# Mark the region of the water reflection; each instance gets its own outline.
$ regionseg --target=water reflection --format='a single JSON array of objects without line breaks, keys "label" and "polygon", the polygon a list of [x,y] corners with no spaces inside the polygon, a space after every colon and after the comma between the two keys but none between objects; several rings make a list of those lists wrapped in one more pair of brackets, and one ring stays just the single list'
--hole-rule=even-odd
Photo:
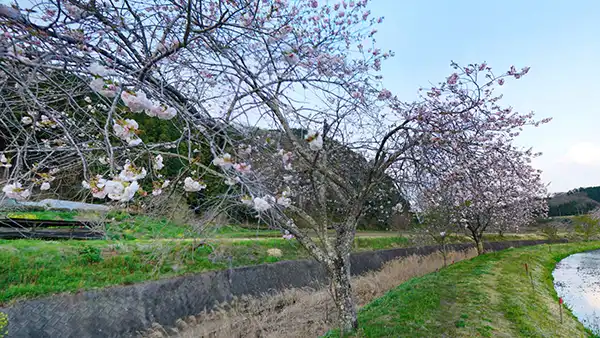
[{"label": "water reflection", "polygon": [[559,296],[562,297],[565,303],[572,311],[575,316],[587,327],[592,330],[597,334],[600,334],[600,250],[574,254],[564,259],[558,263],[553,273],[555,288]]}]

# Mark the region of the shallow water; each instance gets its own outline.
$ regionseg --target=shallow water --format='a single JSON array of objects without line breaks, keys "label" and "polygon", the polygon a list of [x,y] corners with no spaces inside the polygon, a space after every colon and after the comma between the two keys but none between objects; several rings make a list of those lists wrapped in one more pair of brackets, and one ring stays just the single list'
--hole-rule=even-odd
[{"label": "shallow water", "polygon": [[593,251],[575,254],[568,257],[559,262],[553,272],[554,281],[554,285],[559,297],[562,297],[564,302],[572,311],[575,316],[588,328],[598,334],[600,333],[600,250]]}]

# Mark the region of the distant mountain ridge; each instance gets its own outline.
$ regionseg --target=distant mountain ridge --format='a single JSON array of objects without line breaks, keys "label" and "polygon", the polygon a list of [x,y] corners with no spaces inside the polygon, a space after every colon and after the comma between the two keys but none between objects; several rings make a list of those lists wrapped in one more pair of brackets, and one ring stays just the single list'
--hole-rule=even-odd
[{"label": "distant mountain ridge", "polygon": [[583,187],[571,190],[567,192],[559,193],[555,194],[548,199],[549,212],[549,216],[553,217],[558,216],[566,216],[583,214],[587,213],[596,208],[600,207],[600,186],[595,186],[593,187]]}]

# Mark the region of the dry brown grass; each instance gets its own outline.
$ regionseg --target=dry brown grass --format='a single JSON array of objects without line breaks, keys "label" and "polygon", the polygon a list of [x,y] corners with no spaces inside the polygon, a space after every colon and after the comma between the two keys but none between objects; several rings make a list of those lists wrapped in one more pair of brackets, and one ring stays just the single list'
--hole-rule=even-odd
[{"label": "dry brown grass", "polygon": [[[307,289],[291,289],[275,294],[258,297],[243,297],[222,305],[209,312],[205,312],[177,323],[178,329],[171,328],[165,329],[155,323],[154,328],[141,336],[146,337],[175,337],[186,338],[209,337],[219,338],[246,337],[313,337],[322,335],[337,324],[336,313],[333,301],[328,290],[324,288],[319,290]],[[363,306],[408,279],[436,271],[443,266],[443,259],[440,252],[425,256],[412,256],[388,262],[381,270],[365,274],[355,278],[352,283],[355,298],[359,306]],[[465,252],[450,252],[448,262],[458,261],[476,256],[476,249]]]}]

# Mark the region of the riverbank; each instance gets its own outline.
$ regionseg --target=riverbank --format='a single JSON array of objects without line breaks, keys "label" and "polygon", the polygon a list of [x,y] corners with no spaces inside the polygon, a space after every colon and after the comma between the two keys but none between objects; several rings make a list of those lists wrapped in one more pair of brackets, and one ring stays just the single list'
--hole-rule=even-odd
[{"label": "riverbank", "polygon": [[[197,273],[289,260],[306,259],[310,256],[297,242],[278,238],[268,238],[252,240],[233,240],[226,239],[165,239],[122,241],[104,241],[100,240],[80,241],[0,240],[0,306],[9,304],[13,301],[34,298],[64,292],[73,292],[119,285],[125,285]],[[371,251],[409,246],[410,241],[403,237],[392,237],[364,238],[358,237],[355,241],[354,252]]]},{"label": "riverbank", "polygon": [[[17,300],[30,299],[66,292],[74,292],[121,285],[125,285],[211,271],[216,271],[239,267],[310,258],[309,254],[294,240],[264,237],[274,232],[270,230],[256,232],[256,238],[251,238],[253,231],[230,226],[230,229],[224,229],[213,238],[135,238],[131,240],[46,241],[38,240],[0,240],[0,306],[6,306]],[[354,241],[353,252],[364,252],[418,246],[412,238],[389,233],[378,234],[358,232]],[[530,235],[507,234],[502,240],[516,240],[539,239]],[[469,242],[468,238],[456,238],[455,242]]]},{"label": "riverbank", "polygon": [[[296,260],[208,272],[130,285],[64,294],[33,300],[18,301],[7,307],[0,307],[0,311],[9,316],[11,334],[24,337],[45,336],[51,331],[50,336],[91,338],[100,336],[123,337],[135,336],[137,332],[153,327],[153,322],[161,325],[183,327],[186,321],[205,310],[219,308],[223,303],[238,299],[268,296],[294,288],[320,288],[327,285],[327,275],[322,265],[310,260]],[[423,246],[352,254],[350,258],[352,263],[352,275],[356,276],[381,269],[386,262],[415,255],[424,256],[439,252],[439,247]],[[374,277],[374,283],[384,282],[375,289],[382,293],[401,283],[413,266],[423,273],[424,263],[420,263],[408,264],[407,268],[393,268],[391,278]],[[543,241],[511,241],[486,243],[486,250],[496,251],[514,247],[538,245]],[[448,244],[447,250],[464,252],[473,248],[473,244]],[[332,306],[327,305],[322,313],[326,317],[333,313]],[[281,304],[273,308],[282,313],[288,312]],[[314,311],[310,306],[302,308],[303,312]],[[259,311],[268,307],[256,307]],[[255,304],[261,304],[263,300],[258,300]],[[288,326],[289,321],[280,324]],[[333,324],[325,329],[335,328]],[[195,317],[191,324],[199,319]]]},{"label": "riverbank", "polygon": [[[600,242],[544,245],[506,250],[488,254],[455,264],[437,272],[409,280],[364,307],[359,314],[359,331],[353,336],[360,337],[511,337],[594,337],[565,307],[563,311],[563,322],[560,321],[558,299],[552,282],[552,271],[557,262],[571,254],[600,248]],[[338,337],[337,332],[331,332],[328,337]],[[525,263],[530,276],[526,273]]]},{"label": "riverbank", "polygon": [[[277,338],[282,337],[320,337],[337,324],[337,317],[333,300],[328,289],[324,287],[319,289],[305,288],[294,288],[256,297],[242,297],[209,311],[205,311],[196,316],[180,319],[177,323],[178,332],[173,334],[173,327],[165,327],[155,324],[141,336],[147,338],[163,337],[167,334],[172,337],[185,338],[208,337],[216,338],[249,337]],[[396,259],[385,264],[381,270],[370,272],[352,279],[352,290],[358,306],[362,306],[383,295],[390,289],[411,278],[433,272],[443,267],[444,259],[439,251],[426,255],[413,255]],[[456,262],[477,256],[476,249],[472,248],[465,251],[452,251],[448,253],[448,260]]]}]

